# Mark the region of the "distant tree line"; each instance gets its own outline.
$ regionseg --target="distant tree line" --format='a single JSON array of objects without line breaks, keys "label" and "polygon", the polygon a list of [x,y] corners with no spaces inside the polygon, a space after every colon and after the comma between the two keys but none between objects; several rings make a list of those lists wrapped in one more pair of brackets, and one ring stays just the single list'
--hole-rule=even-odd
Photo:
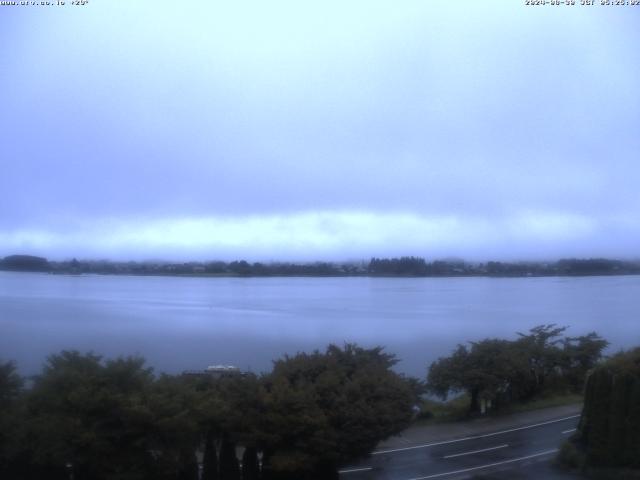
[{"label": "distant tree line", "polygon": [[566,328],[551,324],[534,327],[527,334],[519,333],[516,340],[490,339],[472,342],[468,345],[458,345],[450,356],[441,358],[431,364],[428,371],[427,386],[431,393],[445,399],[450,395],[464,393],[469,397],[469,413],[479,413],[483,407],[500,408],[515,402],[527,401],[545,393],[581,393],[587,373],[598,364],[608,343],[594,332],[578,337],[563,336]]},{"label": "distant tree line", "polygon": [[409,425],[417,399],[416,383],[392,372],[395,357],[379,348],[365,349],[349,343],[342,348],[331,345],[324,352],[302,353],[275,360],[272,372],[259,376],[251,374],[215,378],[208,375],[155,375],[140,356],[105,360],[94,354],[65,351],[49,357],[40,374],[26,384],[11,362],[0,363],[0,476],[3,480],[58,479],[122,480],[126,479],[187,480],[317,479],[328,480],[336,478],[338,465],[369,453],[379,441],[404,429]]},{"label": "distant tree line", "polygon": [[137,262],[119,262],[104,260],[87,260],[49,261],[45,258],[26,255],[12,255],[0,260],[0,270],[29,271],[74,274],[123,274],[146,275],[198,275],[221,276],[403,276],[429,277],[448,276],[565,276],[640,274],[640,262],[605,259],[563,259],[556,262],[502,262],[494,261],[474,263],[461,260],[436,260],[429,262],[420,257],[373,258],[368,262],[317,262],[305,263],[275,262],[271,263],[249,262],[245,260],[177,263],[155,261]]},{"label": "distant tree line", "polygon": [[46,258],[28,255],[12,255],[0,260],[0,269],[12,271],[26,271],[45,272],[51,270],[51,266]]}]

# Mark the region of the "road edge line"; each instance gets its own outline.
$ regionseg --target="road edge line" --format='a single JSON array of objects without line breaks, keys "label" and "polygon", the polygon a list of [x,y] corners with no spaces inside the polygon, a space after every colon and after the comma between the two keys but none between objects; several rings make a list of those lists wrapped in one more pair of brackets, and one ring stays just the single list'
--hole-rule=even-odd
[{"label": "road edge line", "polygon": [[371,455],[378,455],[397,452],[430,447],[454,443],[459,442],[479,439],[498,435],[542,426],[560,422],[580,417],[582,414],[576,414],[571,416],[530,425],[484,434],[466,437],[458,439],[449,440],[407,447],[382,450],[371,452]]}]

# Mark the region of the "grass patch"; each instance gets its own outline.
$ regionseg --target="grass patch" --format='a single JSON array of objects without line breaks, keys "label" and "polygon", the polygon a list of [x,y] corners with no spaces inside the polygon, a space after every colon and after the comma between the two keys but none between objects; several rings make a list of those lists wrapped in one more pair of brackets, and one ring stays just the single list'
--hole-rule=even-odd
[{"label": "grass patch", "polygon": [[[470,401],[469,396],[464,394],[444,402],[430,399],[423,399],[421,406],[421,412],[415,420],[415,424],[420,425],[426,425],[458,421],[469,419],[469,407]],[[579,394],[547,394],[522,403],[516,403],[493,410],[488,411],[486,415],[497,416],[515,413],[520,413],[558,406],[581,404],[583,401],[583,396]]]},{"label": "grass patch", "polygon": [[469,408],[469,399],[468,395],[461,395],[444,402],[430,399],[423,399],[421,407],[421,411],[416,420],[416,424],[425,425],[463,420],[467,417]]},{"label": "grass patch", "polygon": [[582,404],[584,400],[583,395],[579,394],[549,394],[538,397],[526,402],[512,404],[499,411],[502,413],[518,413],[553,407],[569,405]]}]

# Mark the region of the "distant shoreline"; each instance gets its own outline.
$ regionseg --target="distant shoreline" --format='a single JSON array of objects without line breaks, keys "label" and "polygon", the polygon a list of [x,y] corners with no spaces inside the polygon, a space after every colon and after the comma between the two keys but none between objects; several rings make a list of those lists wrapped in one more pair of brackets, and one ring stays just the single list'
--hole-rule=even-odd
[{"label": "distant shoreline", "polygon": [[302,263],[275,262],[271,263],[249,262],[243,260],[228,262],[221,261],[172,263],[163,261],[127,262],[86,260],[50,261],[45,258],[26,255],[12,255],[0,260],[0,270],[20,272],[41,272],[53,274],[79,275],[86,274],[109,275],[162,276],[201,278],[239,278],[294,277],[317,278],[329,277],[404,278],[447,278],[470,277],[511,278],[606,276],[640,275],[640,261],[630,261],[600,258],[580,259],[563,259],[552,262],[469,262],[462,260],[436,260],[429,262],[420,257],[373,258],[368,262],[324,262]]}]

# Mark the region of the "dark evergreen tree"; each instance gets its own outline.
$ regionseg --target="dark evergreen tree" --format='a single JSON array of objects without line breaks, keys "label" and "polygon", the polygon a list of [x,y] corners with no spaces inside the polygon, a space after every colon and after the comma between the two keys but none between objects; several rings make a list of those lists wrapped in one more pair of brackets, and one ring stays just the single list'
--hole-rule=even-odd
[{"label": "dark evergreen tree", "polygon": [[629,401],[628,420],[625,441],[626,446],[623,457],[623,464],[627,465],[633,468],[640,468],[640,379],[636,379],[631,390]]},{"label": "dark evergreen tree", "polygon": [[630,396],[633,385],[634,379],[630,374],[623,373],[612,376],[612,384],[609,416],[608,447],[608,456],[607,461],[614,465],[618,465],[622,463],[625,452],[626,434]]},{"label": "dark evergreen tree", "polygon": [[609,447],[609,424],[610,418],[608,412],[610,412],[611,390],[612,382],[611,375],[605,370],[597,370],[591,375],[589,380],[592,384],[591,403],[588,410],[589,412],[586,427],[587,454],[591,464],[598,465],[606,465],[610,454]]},{"label": "dark evergreen tree", "polygon": [[640,347],[628,352],[619,354],[604,364],[598,367],[589,375],[586,387],[584,407],[574,443],[580,447],[586,455],[586,464],[595,467],[640,467],[640,390]]}]

